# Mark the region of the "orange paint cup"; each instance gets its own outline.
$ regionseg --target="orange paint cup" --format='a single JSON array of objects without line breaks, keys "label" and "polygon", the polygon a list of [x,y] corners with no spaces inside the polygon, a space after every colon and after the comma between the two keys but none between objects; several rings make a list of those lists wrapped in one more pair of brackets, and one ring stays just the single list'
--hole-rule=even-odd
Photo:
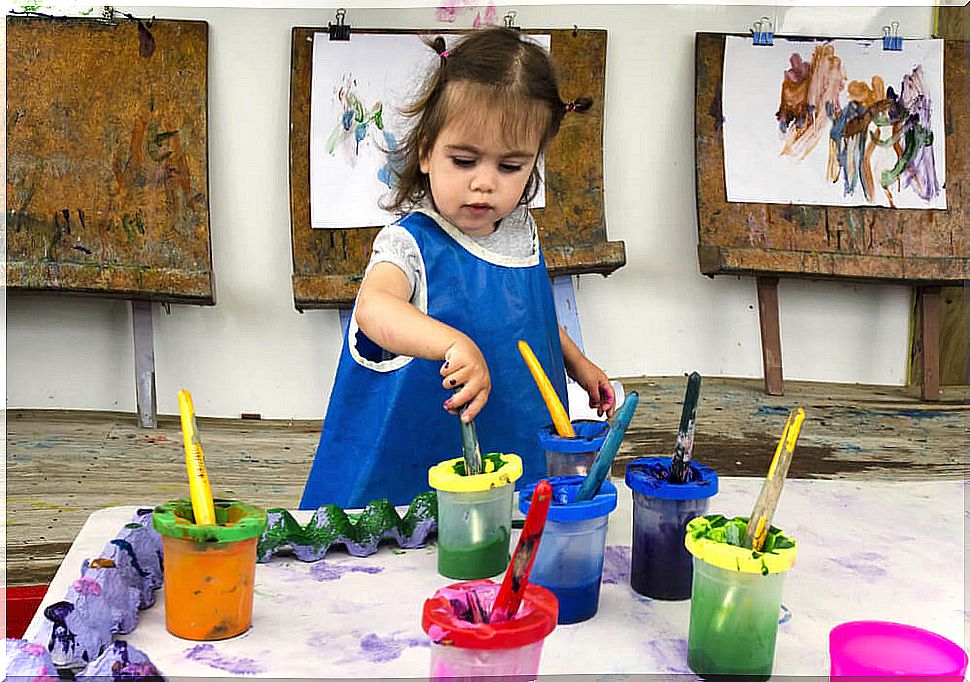
[{"label": "orange paint cup", "polygon": [[267,519],[264,509],[232,500],[214,500],[216,524],[195,525],[190,499],[179,499],[155,508],[153,512],[153,526],[162,535],[164,564],[164,594],[166,629],[175,636],[197,641],[226,639],[245,632],[251,627],[257,543],[266,527]]}]

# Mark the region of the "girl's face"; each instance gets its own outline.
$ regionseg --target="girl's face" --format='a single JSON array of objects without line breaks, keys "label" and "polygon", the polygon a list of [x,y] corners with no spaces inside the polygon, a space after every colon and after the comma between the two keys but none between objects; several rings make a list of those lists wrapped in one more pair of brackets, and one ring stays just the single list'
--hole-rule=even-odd
[{"label": "girl's face", "polygon": [[493,232],[498,222],[514,210],[522,197],[539,152],[540,136],[537,132],[523,136],[512,147],[503,134],[501,115],[482,117],[482,124],[470,124],[460,118],[450,120],[442,130],[430,152],[420,160],[420,170],[429,176],[432,197],[437,211],[465,234],[472,236],[484,236]]}]

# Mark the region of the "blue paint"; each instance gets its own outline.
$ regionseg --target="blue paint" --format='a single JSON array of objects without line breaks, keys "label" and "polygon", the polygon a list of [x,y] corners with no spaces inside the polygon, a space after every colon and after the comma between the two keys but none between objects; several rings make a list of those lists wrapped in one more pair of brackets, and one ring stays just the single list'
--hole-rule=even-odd
[{"label": "blue paint", "polygon": [[776,406],[760,405],[757,409],[757,414],[761,416],[766,416],[782,414],[787,416],[789,413],[789,408]]},{"label": "blue paint", "polygon": [[132,546],[128,541],[119,539],[114,539],[109,542],[115,545],[130,556],[133,567],[141,577],[146,577],[150,574],[141,568]]},{"label": "blue paint", "polygon": [[600,588],[600,579],[591,582],[572,587],[560,587],[549,585],[545,586],[555,594],[559,602],[559,609],[558,624],[567,624],[580,622],[588,619],[595,615],[598,609],[598,604]]},{"label": "blue paint", "polygon": [[54,651],[56,645],[60,645],[62,652],[67,655],[75,646],[75,636],[67,626],[66,619],[74,610],[74,605],[66,601],[60,601],[45,607],[44,616],[53,623],[51,638],[47,647],[49,651]]}]

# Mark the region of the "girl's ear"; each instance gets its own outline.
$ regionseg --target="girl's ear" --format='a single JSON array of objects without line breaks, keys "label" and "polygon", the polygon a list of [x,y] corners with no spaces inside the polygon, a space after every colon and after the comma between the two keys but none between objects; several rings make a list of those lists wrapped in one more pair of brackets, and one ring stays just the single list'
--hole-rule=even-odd
[{"label": "girl's ear", "polygon": [[430,166],[428,156],[427,154],[423,154],[419,156],[419,169],[422,173],[427,174]]}]

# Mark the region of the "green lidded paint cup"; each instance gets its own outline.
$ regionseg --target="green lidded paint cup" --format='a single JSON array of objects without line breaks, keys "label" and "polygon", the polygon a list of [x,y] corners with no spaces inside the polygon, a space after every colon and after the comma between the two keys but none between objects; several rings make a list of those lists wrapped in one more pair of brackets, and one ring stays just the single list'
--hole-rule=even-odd
[{"label": "green lidded paint cup", "polygon": [[796,543],[771,526],[761,552],[728,543],[741,541],[748,517],[728,519],[721,515],[706,515],[694,519],[686,525],[685,546],[693,557],[693,576],[688,644],[688,665],[698,675],[745,675],[752,679],[768,679],[772,671],[785,573],[796,563]]},{"label": "green lidded paint cup", "polygon": [[214,500],[215,524],[195,525],[191,500],[178,498],[153,509],[153,527],[162,535],[164,560],[164,588],[166,629],[174,635],[192,640],[217,640],[232,637],[250,629],[252,617],[257,542],[266,528],[267,516],[262,508],[232,500]]},{"label": "green lidded paint cup", "polygon": [[508,565],[514,483],[523,473],[521,458],[514,454],[490,453],[482,456],[483,473],[464,476],[464,459],[460,457],[444,461],[430,468],[428,475],[429,484],[435,489],[438,503],[438,572],[445,577],[467,580],[491,577],[503,572]]}]

